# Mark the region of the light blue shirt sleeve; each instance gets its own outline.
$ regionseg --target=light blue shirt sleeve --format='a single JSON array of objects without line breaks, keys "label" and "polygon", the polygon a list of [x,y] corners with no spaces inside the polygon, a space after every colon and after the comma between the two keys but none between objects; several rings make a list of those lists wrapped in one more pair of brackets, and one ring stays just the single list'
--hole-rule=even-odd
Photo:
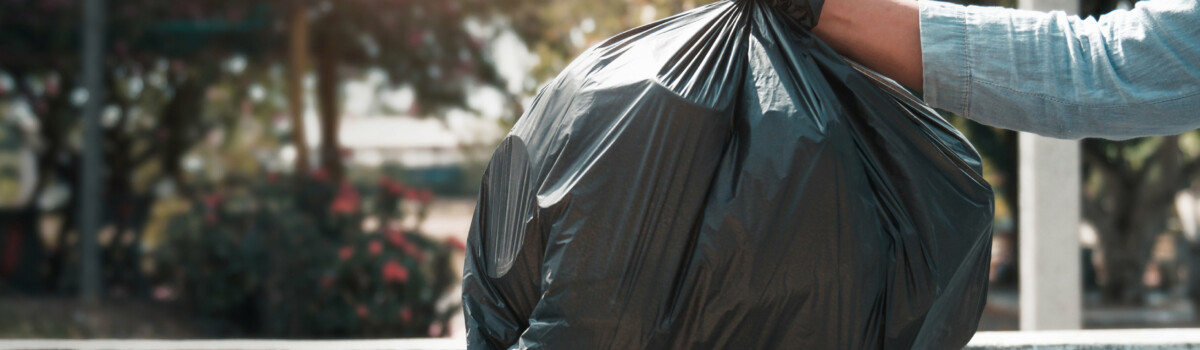
[{"label": "light blue shirt sleeve", "polygon": [[1178,134],[1200,126],[1200,0],[1149,0],[1139,2],[1131,10],[1118,10],[1100,17],[1083,19],[1060,12],[1047,13],[988,7],[965,6],[929,1],[919,1],[925,101],[930,104],[988,125],[1060,138],[1097,137],[1119,139],[1151,135]]}]

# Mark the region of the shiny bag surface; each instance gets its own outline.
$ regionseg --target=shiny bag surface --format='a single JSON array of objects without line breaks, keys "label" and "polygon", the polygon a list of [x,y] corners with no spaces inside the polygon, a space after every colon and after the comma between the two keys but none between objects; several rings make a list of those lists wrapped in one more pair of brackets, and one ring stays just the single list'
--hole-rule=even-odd
[{"label": "shiny bag surface", "polygon": [[738,0],[715,3],[622,33],[586,51],[545,87],[493,155],[484,178],[469,237],[463,280],[463,303],[471,349],[939,349],[962,348],[974,333],[986,298],[993,206],[991,189],[981,176],[980,156],[953,127],[895,83],[845,60],[810,34],[820,3]]}]

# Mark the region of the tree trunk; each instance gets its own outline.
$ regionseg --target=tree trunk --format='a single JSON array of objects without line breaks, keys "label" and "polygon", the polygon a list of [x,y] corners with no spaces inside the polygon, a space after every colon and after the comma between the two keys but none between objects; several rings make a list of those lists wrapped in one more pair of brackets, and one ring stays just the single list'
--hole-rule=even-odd
[{"label": "tree trunk", "polygon": [[1019,272],[1020,268],[1020,242],[1021,238],[1020,227],[1020,183],[1019,178],[1020,164],[1018,156],[1019,150],[1018,133],[1010,130],[1005,130],[1000,137],[1006,156],[999,157],[1002,164],[996,167],[1006,182],[1002,193],[1006,198],[1012,223],[1011,232],[1010,253],[1011,265],[1007,272],[997,276],[996,283],[1004,285],[1009,285],[1019,290],[1020,286]]},{"label": "tree trunk", "polygon": [[1135,243],[1131,241],[1127,242],[1123,237],[1111,237],[1121,233],[1111,232],[1102,236],[1105,267],[1105,283],[1101,289],[1102,302],[1114,305],[1142,305],[1146,291],[1143,282],[1143,274],[1146,268],[1147,260],[1142,252],[1148,249],[1122,243]]},{"label": "tree trunk", "polygon": [[1194,314],[1200,315],[1200,242],[1192,241],[1189,245],[1189,252],[1187,261],[1188,279],[1187,277],[1188,285],[1187,291],[1192,303]]},{"label": "tree trunk", "polygon": [[1105,264],[1105,284],[1101,289],[1102,302],[1117,305],[1140,305],[1144,303],[1147,290],[1142,279],[1150,260],[1151,252],[1159,234],[1165,229],[1165,209],[1158,205],[1140,202],[1120,212],[1115,212],[1110,215],[1118,218],[1105,225],[1097,225],[1096,229],[1101,241]]},{"label": "tree trunk", "polygon": [[296,150],[294,169],[297,174],[303,174],[307,172],[310,166],[305,131],[304,116],[304,76],[307,71],[309,50],[308,44],[309,38],[309,28],[307,16],[307,9],[302,3],[297,3],[291,8],[289,28],[289,49],[288,92],[289,111],[291,119],[292,139],[293,146]]},{"label": "tree trunk", "polygon": [[[72,166],[79,159],[64,160],[63,153],[67,151],[70,132],[78,122],[78,110],[72,107],[66,93],[54,97],[38,96],[32,89],[32,80],[36,74],[28,71],[17,70],[12,73],[16,80],[17,91],[27,103],[31,105],[38,120],[39,141],[41,145],[37,157],[38,179],[29,206],[35,206],[42,193],[54,183],[60,183],[69,188],[70,195],[65,206],[49,210],[60,210],[63,214],[62,226],[59,231],[57,247],[46,249],[40,244],[35,246],[42,252],[27,252],[43,256],[45,268],[40,274],[42,279],[39,283],[42,290],[61,292],[65,290],[64,270],[67,255],[64,251],[71,248],[64,244],[66,232],[75,227],[74,217],[76,210],[75,193],[78,189],[78,169]],[[70,91],[78,86],[72,69],[56,69],[60,74],[60,83],[64,91]],[[28,232],[30,236],[26,240],[40,240],[39,232]],[[39,208],[38,213],[39,217],[48,213]],[[37,108],[40,102],[45,108]]]},{"label": "tree trunk", "polygon": [[45,261],[44,252],[41,247],[39,221],[40,213],[36,206],[27,206],[8,210],[0,210],[0,289],[6,288],[23,293],[37,294],[45,292],[48,286],[44,283],[43,268]]},{"label": "tree trunk", "polygon": [[189,150],[198,140],[203,138],[206,128],[200,127],[201,111],[204,106],[204,95],[208,88],[207,84],[190,77],[189,80],[179,85],[163,110],[159,122],[159,128],[155,137],[159,138],[160,144],[159,158],[162,174],[174,181],[177,191],[185,195],[193,195],[186,179],[187,177],[182,167],[182,160]]},{"label": "tree trunk", "polygon": [[343,166],[339,136],[340,114],[338,103],[338,88],[339,84],[338,67],[338,54],[334,42],[327,42],[317,57],[317,94],[319,115],[321,127],[321,142],[320,146],[322,167],[329,173],[330,177],[335,183],[343,178]]}]

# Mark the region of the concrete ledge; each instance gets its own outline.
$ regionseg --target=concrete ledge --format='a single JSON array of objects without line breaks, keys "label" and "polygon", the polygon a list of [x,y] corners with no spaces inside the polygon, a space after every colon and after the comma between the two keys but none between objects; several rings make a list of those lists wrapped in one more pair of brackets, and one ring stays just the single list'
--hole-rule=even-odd
[{"label": "concrete ledge", "polygon": [[[74,349],[79,350],[124,349],[138,350],[149,349],[229,350],[308,349],[381,350],[461,350],[466,348],[464,340],[458,339],[382,339],[378,340],[0,340],[0,350]],[[1147,329],[1012,332],[978,332],[966,349],[979,350],[1142,350],[1200,350],[1200,328],[1194,329]]]},{"label": "concrete ledge", "polygon": [[1195,329],[1125,329],[1103,330],[1047,331],[978,332],[965,349],[990,350],[1026,350],[1093,349],[1097,350],[1120,349],[1137,350],[1200,349],[1200,328]]},{"label": "concrete ledge", "polygon": [[37,350],[60,349],[85,350],[104,350],[117,349],[140,350],[278,350],[284,349],[313,350],[341,349],[347,350],[462,350],[466,348],[465,340],[459,339],[381,339],[377,340],[0,340],[0,350]]}]

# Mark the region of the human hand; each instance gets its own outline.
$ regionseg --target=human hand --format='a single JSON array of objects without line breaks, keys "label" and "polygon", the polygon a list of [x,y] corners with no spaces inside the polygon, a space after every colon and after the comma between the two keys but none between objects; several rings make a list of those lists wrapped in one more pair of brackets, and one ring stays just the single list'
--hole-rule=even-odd
[{"label": "human hand", "polygon": [[825,2],[813,33],[841,54],[895,80],[906,87],[919,91],[923,89],[921,48],[918,6],[915,0],[831,0]]}]

